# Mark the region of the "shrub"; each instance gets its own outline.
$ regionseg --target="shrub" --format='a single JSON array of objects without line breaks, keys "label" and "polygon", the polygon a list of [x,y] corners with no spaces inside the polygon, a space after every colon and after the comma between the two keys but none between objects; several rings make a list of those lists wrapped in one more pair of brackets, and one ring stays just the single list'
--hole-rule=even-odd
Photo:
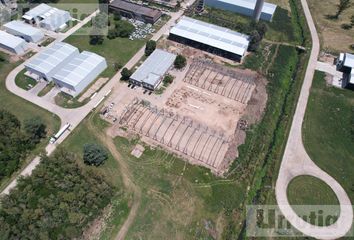
[{"label": "shrub", "polygon": [[354,44],[352,44],[348,47],[352,50],[354,50]]},{"label": "shrub", "polygon": [[163,82],[165,86],[171,84],[173,82],[174,78],[174,77],[169,74],[168,74],[164,77]]},{"label": "shrub", "polygon": [[174,62],[174,67],[177,69],[181,69],[185,67],[187,62],[186,58],[182,55],[179,54],[176,58]]},{"label": "shrub", "polygon": [[106,150],[100,145],[96,144],[85,144],[84,147],[84,152],[83,159],[85,164],[90,165],[98,166],[104,163],[108,158],[108,154]]},{"label": "shrub", "polygon": [[125,81],[129,80],[132,74],[132,71],[127,68],[123,68],[121,74],[121,80],[125,80]]},{"label": "shrub", "polygon": [[345,23],[341,25],[341,28],[345,30],[348,30],[352,28],[352,25],[350,24]]},{"label": "shrub", "polygon": [[149,40],[146,44],[145,50],[145,54],[146,56],[150,56],[156,48],[156,42],[152,40]]},{"label": "shrub", "polygon": [[116,22],[115,28],[117,32],[117,37],[128,38],[135,30],[135,26],[130,23],[126,21],[121,20]]}]

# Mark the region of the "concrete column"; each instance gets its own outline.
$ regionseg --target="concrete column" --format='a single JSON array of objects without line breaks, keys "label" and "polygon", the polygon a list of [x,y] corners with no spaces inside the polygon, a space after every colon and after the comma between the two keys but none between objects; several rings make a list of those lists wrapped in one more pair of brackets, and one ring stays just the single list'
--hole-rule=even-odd
[{"label": "concrete column", "polygon": [[262,11],[264,3],[264,0],[257,0],[254,11],[253,15],[253,19],[257,22],[259,21]]}]

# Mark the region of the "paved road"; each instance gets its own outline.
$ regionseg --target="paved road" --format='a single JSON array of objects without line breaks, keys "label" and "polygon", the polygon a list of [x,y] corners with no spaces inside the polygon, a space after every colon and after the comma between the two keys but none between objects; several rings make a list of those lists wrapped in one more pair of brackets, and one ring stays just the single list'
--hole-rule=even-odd
[{"label": "paved road", "polygon": [[[319,38],[306,0],[301,1],[310,30],[312,38],[312,45],[311,55],[295,113],[290,132],[276,184],[276,197],[280,210],[291,224],[300,231],[309,236],[320,239],[336,239],[342,237],[350,230],[353,219],[353,209],[350,201],[344,189],[332,177],[315,165],[306,152],[302,140],[302,125],[312,82],[314,76],[314,72],[317,66],[317,59],[320,48]],[[289,204],[287,197],[287,189],[288,185],[293,178],[302,175],[308,175],[316,177],[327,183],[336,194],[340,204],[341,213],[335,224],[327,227],[318,227],[310,224],[299,218]]]},{"label": "paved road", "polygon": [[[47,144],[46,150],[48,154],[51,154],[60,143],[65,140],[72,130],[77,127],[80,123],[106,94],[114,87],[121,77],[121,72],[119,72],[113,77],[110,80],[98,93],[92,100],[82,107],[74,109],[67,109],[59,106],[33,94],[18,87],[15,83],[15,78],[24,68],[24,64],[21,64],[12,71],[6,78],[6,88],[11,92],[22,98],[39,106],[58,116],[61,120],[61,127],[67,123],[71,124],[70,132],[68,131],[57,141],[55,145],[51,144]],[[183,15],[184,9],[177,12],[171,13],[171,19],[157,32],[152,36],[152,40],[159,40],[164,34],[168,34],[169,28],[174,25],[176,20],[180,18]],[[71,29],[57,38],[53,43],[62,41],[91,20],[99,12],[96,11]],[[145,47],[142,47],[130,60],[124,67],[131,68],[138,63],[143,56]],[[18,175],[21,176],[30,175],[35,168],[40,162],[37,157]],[[16,186],[17,179],[14,179],[0,194],[8,194],[11,189]],[[194,2],[196,0],[190,0],[190,2]]]}]

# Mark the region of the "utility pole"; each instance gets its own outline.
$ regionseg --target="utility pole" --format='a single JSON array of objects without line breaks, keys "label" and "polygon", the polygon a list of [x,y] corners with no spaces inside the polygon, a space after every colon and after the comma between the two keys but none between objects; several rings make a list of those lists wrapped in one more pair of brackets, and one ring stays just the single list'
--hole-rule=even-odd
[{"label": "utility pole", "polygon": [[257,0],[254,11],[253,17],[254,21],[259,22],[259,21],[262,11],[264,3],[264,0]]}]

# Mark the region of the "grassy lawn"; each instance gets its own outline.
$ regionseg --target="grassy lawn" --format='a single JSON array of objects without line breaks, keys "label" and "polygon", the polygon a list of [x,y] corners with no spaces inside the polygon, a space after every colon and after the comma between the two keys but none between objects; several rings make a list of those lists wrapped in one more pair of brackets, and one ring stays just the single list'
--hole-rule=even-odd
[{"label": "grassy lawn", "polygon": [[333,177],[344,187],[352,202],[354,201],[354,150],[353,146],[354,140],[354,92],[350,90],[346,90],[338,89],[333,87],[327,86],[324,79],[325,75],[321,72],[316,72],[308,104],[303,126],[303,138],[305,147],[311,158],[316,164]]},{"label": "grassy lawn", "polygon": [[89,45],[89,36],[81,35],[72,35],[64,41],[77,47],[82,51],[84,50],[93,52],[105,57],[108,65],[108,67],[101,75],[101,77],[107,77],[111,78],[116,72],[113,65],[117,64],[125,65],[135,54],[140,48],[142,48],[147,40],[136,40],[132,41],[127,38],[118,38],[110,40],[106,38],[105,39],[102,45]]},{"label": "grassy lawn", "polygon": [[[305,214],[309,214],[308,211],[310,207],[303,207],[299,205],[331,205],[333,206],[323,207],[323,210],[329,213],[334,216],[338,216],[340,209],[338,205],[339,203],[337,198],[335,194],[327,184],[321,180],[311,176],[298,176],[291,181],[289,185],[287,190],[289,202],[292,205],[298,205],[294,207],[294,209],[301,217]],[[325,223],[317,222],[311,222],[310,219],[305,219],[309,222],[321,226],[326,225],[330,225],[331,222]],[[316,207],[312,208],[316,210]]]},{"label": "grassy lawn", "polygon": [[52,82],[48,84],[37,94],[39,97],[43,97],[44,96],[52,90],[54,86],[54,83]]},{"label": "grassy lawn", "polygon": [[27,76],[25,76],[26,69],[24,69],[16,76],[15,81],[16,85],[21,88],[25,90],[28,90],[34,87],[38,82],[35,80]]},{"label": "grassy lawn", "polygon": [[342,51],[349,51],[349,45],[354,43],[354,28],[347,30],[341,28],[341,24],[350,24],[350,18],[354,13],[354,4],[351,4],[351,7],[343,12],[339,17],[339,19],[335,20],[328,19],[326,15],[332,15],[336,13],[339,0],[328,0],[324,1],[320,0],[309,0],[308,2],[313,17],[317,26],[317,30],[319,31],[322,44],[322,48],[328,50],[335,52]]},{"label": "grassy lawn", "polygon": [[[26,119],[38,116],[43,119],[47,127],[47,135],[50,136],[54,133],[59,130],[60,126],[60,120],[57,116],[52,114],[45,110],[9,92],[6,88],[5,83],[5,79],[9,72],[16,67],[19,63],[8,63],[6,55],[0,55],[6,60],[2,62],[0,60],[0,96],[1,108],[6,110],[10,112],[15,115],[22,122]],[[49,139],[49,136],[48,139],[44,139],[26,160],[23,166],[25,166],[29,161],[33,159],[33,156],[43,150],[44,147]],[[0,183],[0,189],[4,188],[9,179],[4,179],[4,181]]]}]

